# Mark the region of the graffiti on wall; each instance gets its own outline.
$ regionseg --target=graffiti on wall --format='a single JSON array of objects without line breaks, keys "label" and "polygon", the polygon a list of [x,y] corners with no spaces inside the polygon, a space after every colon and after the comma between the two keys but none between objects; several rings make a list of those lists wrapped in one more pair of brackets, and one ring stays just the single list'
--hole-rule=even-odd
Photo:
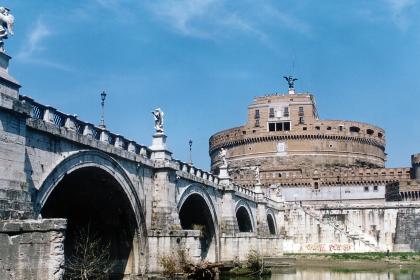
[{"label": "graffiti on wall", "polygon": [[325,253],[332,252],[347,252],[352,250],[353,246],[352,244],[348,243],[308,243],[303,245],[303,249],[306,251],[313,252],[327,252]]}]

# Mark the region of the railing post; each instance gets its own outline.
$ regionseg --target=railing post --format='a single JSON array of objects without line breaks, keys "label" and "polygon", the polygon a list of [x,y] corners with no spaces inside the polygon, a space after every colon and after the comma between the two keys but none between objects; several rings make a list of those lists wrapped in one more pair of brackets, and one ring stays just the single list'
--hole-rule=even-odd
[{"label": "railing post", "polygon": [[50,123],[54,123],[54,114],[56,111],[56,109],[49,106],[46,106],[45,109],[44,113],[43,118],[44,121]]}]

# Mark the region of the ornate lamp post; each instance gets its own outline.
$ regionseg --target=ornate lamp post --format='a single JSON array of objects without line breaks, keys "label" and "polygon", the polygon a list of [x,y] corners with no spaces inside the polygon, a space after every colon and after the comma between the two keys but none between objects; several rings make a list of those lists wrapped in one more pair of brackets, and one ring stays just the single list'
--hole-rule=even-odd
[{"label": "ornate lamp post", "polygon": [[189,143],[189,161],[191,165],[192,163],[192,147],[193,141],[190,139],[188,143]]},{"label": "ornate lamp post", "polygon": [[106,96],[107,95],[105,91],[104,90],[101,94],[101,118],[99,126],[101,129],[105,129],[106,128],[104,118],[104,108]]}]

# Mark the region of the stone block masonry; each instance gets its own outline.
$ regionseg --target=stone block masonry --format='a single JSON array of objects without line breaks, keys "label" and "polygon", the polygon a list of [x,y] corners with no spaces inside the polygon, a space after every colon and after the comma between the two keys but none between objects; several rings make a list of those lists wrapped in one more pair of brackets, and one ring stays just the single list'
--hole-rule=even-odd
[{"label": "stone block masonry", "polygon": [[46,279],[53,280],[58,279],[62,279],[64,271],[64,246],[65,232],[68,222],[64,219],[44,219],[42,220],[16,220],[0,221],[0,278],[8,280],[23,279],[37,279],[41,280]]}]

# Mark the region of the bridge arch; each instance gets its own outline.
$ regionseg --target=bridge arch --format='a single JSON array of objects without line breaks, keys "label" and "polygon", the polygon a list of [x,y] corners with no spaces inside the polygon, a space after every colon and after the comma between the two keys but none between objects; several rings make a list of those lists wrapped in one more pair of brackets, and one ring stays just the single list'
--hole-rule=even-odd
[{"label": "bridge arch", "polygon": [[125,274],[136,274],[144,272],[147,266],[147,234],[143,209],[134,185],[125,171],[117,161],[103,152],[86,150],[75,153],[62,160],[48,175],[42,183],[36,196],[35,203],[36,211],[45,218],[67,218],[68,222],[65,245],[65,252],[66,256],[73,254],[73,250],[82,234],[80,229],[88,228],[99,239],[110,246],[109,252],[114,273],[116,278]]},{"label": "bridge arch", "polygon": [[253,232],[255,228],[254,220],[253,218],[252,211],[249,205],[245,200],[241,199],[236,203],[235,212],[239,230],[241,232]]},{"label": "bridge arch", "polygon": [[277,233],[277,227],[276,223],[275,216],[272,210],[267,210],[267,222],[270,235],[276,235]]},{"label": "bridge arch", "polygon": [[217,213],[212,199],[206,188],[198,184],[192,184],[187,187],[180,197],[177,205],[181,227],[186,230],[199,229],[202,231],[202,238],[200,238],[201,246],[201,258],[209,261],[216,262],[219,260],[219,237]]}]

